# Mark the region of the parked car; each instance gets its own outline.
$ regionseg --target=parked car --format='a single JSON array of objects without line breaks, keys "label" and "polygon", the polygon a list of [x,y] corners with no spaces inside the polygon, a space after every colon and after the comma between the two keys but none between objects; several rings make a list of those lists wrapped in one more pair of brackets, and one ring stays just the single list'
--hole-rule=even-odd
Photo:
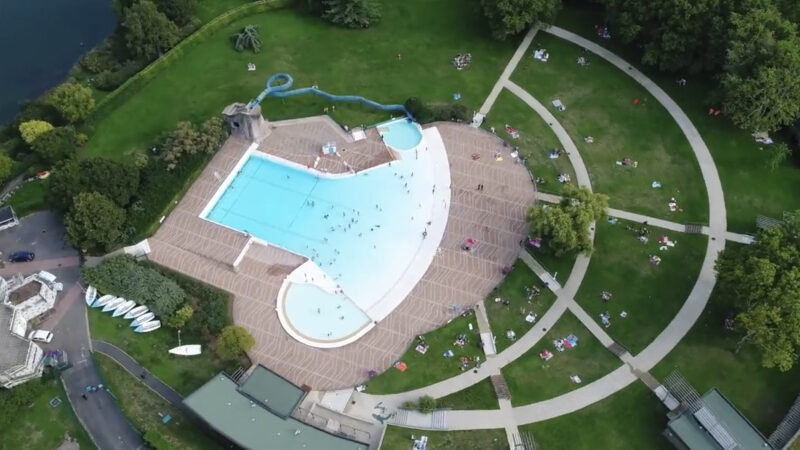
[{"label": "parked car", "polygon": [[9,262],[27,262],[35,260],[35,253],[28,251],[20,251],[12,253],[9,257]]},{"label": "parked car", "polygon": [[50,343],[53,338],[53,333],[49,331],[45,330],[33,330],[29,335],[29,339],[34,341],[46,343]]}]

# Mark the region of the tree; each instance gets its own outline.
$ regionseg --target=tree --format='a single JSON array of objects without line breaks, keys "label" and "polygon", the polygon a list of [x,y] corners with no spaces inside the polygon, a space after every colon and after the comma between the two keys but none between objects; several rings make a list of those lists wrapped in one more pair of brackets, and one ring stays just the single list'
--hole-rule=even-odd
[{"label": "tree", "polygon": [[216,343],[216,351],[218,356],[224,360],[232,360],[251,349],[255,343],[254,339],[243,327],[231,325],[222,329]]},{"label": "tree", "polygon": [[194,17],[197,5],[197,0],[156,0],[158,10],[165,14],[169,19],[179,26],[186,26]]},{"label": "tree", "polygon": [[194,313],[194,310],[191,305],[187,304],[182,307],[176,311],[170,316],[165,319],[165,324],[172,328],[178,329],[183,328],[186,324],[192,317]]},{"label": "tree", "polygon": [[112,200],[118,207],[126,208],[137,191],[140,183],[140,175],[138,169],[127,164],[120,163],[103,158],[87,158],[85,159],[70,159],[62,162],[54,167],[50,180],[49,199],[52,206],[59,210],[64,211],[70,207],[72,198],[79,193],[96,191]]},{"label": "tree", "polygon": [[13,161],[8,155],[0,153],[0,180],[5,180],[11,173],[13,166]]},{"label": "tree", "polygon": [[38,120],[31,120],[29,121],[23,122],[19,125],[18,129],[23,140],[29,145],[33,143],[38,137],[54,128],[49,122]]},{"label": "tree", "polygon": [[194,126],[191,122],[183,121],[178,123],[175,129],[167,135],[162,146],[163,158],[168,170],[172,170],[176,168],[179,160],[185,155],[192,155],[200,152],[212,154],[218,150],[227,136],[227,130],[220,118],[215,117],[205,121],[199,128]]},{"label": "tree", "polygon": [[178,28],[164,13],[160,12],[152,1],[142,0],[125,9],[125,15],[122,25],[125,30],[125,37],[128,48],[136,57],[152,60],[174,46],[180,39]]},{"label": "tree", "polygon": [[64,120],[70,123],[75,123],[83,120],[90,114],[95,105],[91,90],[89,88],[74,82],[66,82],[55,88],[48,96],[48,102],[60,113]]},{"label": "tree", "polygon": [[769,169],[774,171],[784,163],[792,153],[792,149],[785,143],[781,142],[773,145],[768,148],[769,155],[767,161],[766,165]]},{"label": "tree", "polygon": [[504,40],[509,37],[517,35],[525,31],[531,26],[537,23],[551,24],[561,7],[561,0],[480,0],[485,15],[488,20],[493,37],[500,40]]},{"label": "tree", "polygon": [[800,68],[800,42],[795,25],[782,17],[780,12],[771,4],[753,8],[743,14],[733,13],[731,19],[731,36],[725,61],[725,73],[720,77],[724,96],[723,109],[735,124],[744,129],[752,131],[773,131],[790,124],[800,115]]},{"label": "tree", "polygon": [[78,194],[73,200],[73,206],[65,217],[66,233],[66,239],[69,244],[77,248],[85,250],[110,250],[119,242],[122,234],[121,230],[125,220],[125,211],[117,206],[105,196],[95,192]]},{"label": "tree", "polygon": [[759,231],[753,244],[740,248],[727,248],[720,254],[716,264],[718,287],[723,297],[732,299],[738,312],[735,318],[735,326],[741,330],[742,335],[736,349],[736,353],[747,343],[758,347],[764,367],[788,371],[797,362],[800,351],[800,210],[786,216],[780,227]]},{"label": "tree", "polygon": [[57,127],[41,135],[33,142],[32,147],[35,154],[46,164],[53,164],[67,158],[75,152],[75,142],[76,134],[74,128],[68,126],[66,127]]},{"label": "tree", "polygon": [[727,32],[730,14],[729,9],[736,5],[737,0],[704,0],[663,2],[659,0],[605,0],[606,10],[610,20],[615,26],[615,32],[623,42],[640,44],[643,50],[642,63],[655,66],[664,71],[684,71],[695,72],[719,70],[722,65],[727,43]]},{"label": "tree", "polygon": [[249,49],[256,53],[260,52],[262,44],[258,28],[254,25],[246,25],[242,31],[233,36],[235,40],[234,46],[237,51],[241,52]]},{"label": "tree", "polygon": [[531,231],[535,236],[544,238],[551,249],[558,255],[573,251],[592,252],[592,242],[589,228],[593,222],[601,220],[605,217],[608,206],[608,197],[601,194],[594,194],[585,188],[567,187],[560,203],[556,205],[539,204],[528,211],[528,219]]},{"label": "tree", "polygon": [[348,28],[367,28],[380,19],[381,15],[377,6],[370,0],[323,0],[324,13],[323,11],[322,18],[336,24],[344,26]]}]

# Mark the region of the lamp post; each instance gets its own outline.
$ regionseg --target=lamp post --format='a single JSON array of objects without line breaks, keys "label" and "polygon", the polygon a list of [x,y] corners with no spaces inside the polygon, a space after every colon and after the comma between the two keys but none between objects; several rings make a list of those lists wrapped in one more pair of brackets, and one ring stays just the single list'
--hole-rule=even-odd
[{"label": "lamp post", "polygon": [[179,328],[177,332],[178,334],[179,347],[181,346],[181,342],[180,335],[181,331]]}]

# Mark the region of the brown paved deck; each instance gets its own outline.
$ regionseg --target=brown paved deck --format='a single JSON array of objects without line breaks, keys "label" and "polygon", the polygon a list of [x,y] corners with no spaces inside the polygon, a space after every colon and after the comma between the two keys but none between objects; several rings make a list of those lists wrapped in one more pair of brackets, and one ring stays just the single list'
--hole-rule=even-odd
[{"label": "brown paved deck", "polygon": [[[248,241],[243,234],[205,221],[197,217],[220,183],[214,175],[215,170],[224,177],[247,148],[247,143],[230,139],[218,153],[150,241],[153,261],[213,284],[235,294],[234,320],[252,333],[257,343],[249,354],[254,363],[261,363],[299,385],[306,384],[316,389],[331,389],[354,385],[365,380],[368,370],[384,370],[404,352],[414,337],[438,327],[451,317],[453,305],[470,306],[480,302],[502,278],[500,269],[516,260],[519,242],[526,233],[525,210],[535,199],[534,187],[525,168],[509,159],[498,138],[482,131],[453,123],[435,123],[445,143],[451,168],[452,192],[450,215],[439,253],[422,279],[402,304],[363,338],[352,344],[337,349],[320,349],[309,347],[292,339],[283,331],[274,309],[278,290],[286,274],[303,262],[305,258],[277,249],[253,245],[245,254],[237,272],[233,270],[232,263]],[[259,148],[305,165],[318,153],[321,143],[334,140],[339,148],[346,147],[345,158],[356,171],[391,159],[372,129],[368,141],[348,142],[345,136],[320,121],[313,121],[305,132],[298,123],[275,127]],[[467,254],[458,248],[468,236],[478,240],[477,251]],[[331,158],[327,169],[339,172],[347,170],[338,158]],[[492,156],[497,151],[505,153],[505,160],[497,163]],[[482,192],[475,190],[479,183],[485,186]],[[480,158],[473,161],[472,154],[478,154]]]}]

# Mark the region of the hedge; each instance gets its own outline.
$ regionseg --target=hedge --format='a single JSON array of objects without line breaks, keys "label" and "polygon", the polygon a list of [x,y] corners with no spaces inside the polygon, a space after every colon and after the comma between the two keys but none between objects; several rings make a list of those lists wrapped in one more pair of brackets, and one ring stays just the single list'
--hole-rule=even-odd
[{"label": "hedge", "polygon": [[82,277],[85,282],[92,285],[104,294],[110,294],[128,299],[147,306],[157,315],[163,317],[168,317],[186,302],[186,293],[176,282],[153,269],[137,263],[131,256],[121,255],[106,260],[95,267],[83,267],[82,272]]},{"label": "hedge", "polygon": [[284,7],[291,4],[291,0],[259,0],[230,10],[210,21],[146,67],[126,81],[115,90],[104,97],[96,104],[91,121],[103,116],[104,111],[116,106],[136,93],[153,77],[176,61],[184,52],[198,44],[205,38],[233,22],[243,17]]}]

